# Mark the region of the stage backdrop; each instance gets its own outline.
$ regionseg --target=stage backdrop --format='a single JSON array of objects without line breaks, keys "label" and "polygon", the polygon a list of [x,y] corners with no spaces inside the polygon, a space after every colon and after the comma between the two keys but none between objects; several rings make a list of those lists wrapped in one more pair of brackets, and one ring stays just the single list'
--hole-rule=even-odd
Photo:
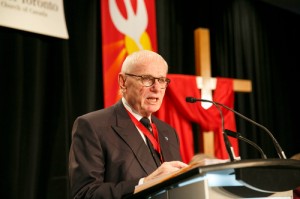
[{"label": "stage backdrop", "polygon": [[[117,79],[122,63],[127,55],[141,49],[147,49],[157,52],[156,18],[155,7],[155,0],[133,0],[129,1],[113,0],[101,0],[102,44],[103,76],[104,107],[110,106],[120,99],[121,95],[119,94],[118,79]],[[192,130],[190,126],[193,121],[187,118],[183,118],[175,123],[173,119],[177,115],[181,115],[181,112],[169,112],[174,101],[169,96],[168,88],[166,93],[166,97],[163,105],[157,116],[174,126],[177,131],[178,132],[181,144],[180,149],[184,161],[188,162],[194,154]],[[204,120],[198,121],[206,131],[208,123],[214,129],[208,128],[216,133],[215,140],[215,153],[218,158],[227,158],[228,156],[224,144],[222,134],[219,113],[213,107],[212,110],[217,114],[205,121]],[[192,84],[194,77],[186,84],[180,79],[172,81],[171,85],[176,83],[181,86],[180,92],[183,91]],[[235,123],[233,119],[232,127],[231,130],[235,130]],[[166,117],[164,116],[171,114],[173,118],[170,120],[171,116]],[[233,99],[228,102],[233,103]],[[164,107],[168,105],[168,110]],[[189,124],[184,123],[189,121]],[[228,118],[226,121],[229,122]]]}]

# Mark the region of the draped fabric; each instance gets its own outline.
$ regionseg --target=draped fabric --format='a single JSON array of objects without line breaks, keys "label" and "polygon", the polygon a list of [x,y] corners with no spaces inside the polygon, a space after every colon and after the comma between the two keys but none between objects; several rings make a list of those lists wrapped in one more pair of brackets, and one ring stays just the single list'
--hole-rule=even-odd
[{"label": "draped fabric", "polygon": [[[197,87],[196,80],[196,76],[189,75],[169,74],[168,77],[172,80],[166,91],[165,98],[159,111],[155,113],[159,118],[165,121],[175,128],[179,136],[181,146],[180,147],[182,157],[184,162],[189,162],[194,154],[192,122],[198,124],[201,128],[201,132],[213,131],[214,135],[215,157],[222,159],[227,159],[229,158],[223,139],[221,118],[219,110],[214,105],[205,110],[201,105],[201,103],[188,103],[184,100],[189,96],[197,98],[201,98],[201,93]],[[213,93],[213,101],[223,104],[230,108],[233,108],[234,102],[233,80],[229,78],[217,78],[217,83],[216,88]],[[236,131],[236,126],[234,114],[221,106],[224,119],[224,128]],[[234,150],[235,155],[239,156],[238,145],[238,141],[233,138],[228,138]]]}]

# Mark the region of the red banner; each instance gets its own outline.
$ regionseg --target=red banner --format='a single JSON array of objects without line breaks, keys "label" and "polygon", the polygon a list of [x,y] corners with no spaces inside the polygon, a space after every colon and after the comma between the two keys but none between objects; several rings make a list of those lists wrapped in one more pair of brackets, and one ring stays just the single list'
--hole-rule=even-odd
[{"label": "red banner", "polygon": [[117,78],[121,68],[122,63],[126,56],[131,53],[141,49],[148,49],[157,52],[156,21],[155,4],[155,0],[132,0],[128,1],[120,0],[101,0],[102,47],[103,73],[104,97],[104,106],[107,107],[115,103],[121,96],[119,93],[118,80]]}]

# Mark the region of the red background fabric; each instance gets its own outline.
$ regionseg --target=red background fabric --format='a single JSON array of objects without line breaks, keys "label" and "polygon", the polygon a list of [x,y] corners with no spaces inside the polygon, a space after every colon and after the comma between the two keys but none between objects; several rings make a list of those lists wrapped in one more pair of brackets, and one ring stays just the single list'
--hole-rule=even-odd
[{"label": "red background fabric", "polygon": [[[202,107],[200,102],[192,103],[188,103],[185,101],[186,97],[201,98],[201,93],[196,84],[196,76],[188,75],[169,74],[168,76],[171,80],[171,82],[167,89],[163,103],[159,111],[154,114],[175,128],[179,136],[181,144],[180,148],[182,157],[184,162],[188,163],[194,155],[194,143],[192,123],[198,124],[201,128],[201,132],[213,131],[215,133],[214,140],[215,150],[215,157],[222,159],[228,159],[229,157],[223,139],[221,119],[220,113],[216,107],[212,106],[206,110]],[[213,101],[223,104],[233,109],[234,101],[233,80],[229,78],[217,78],[217,83],[216,88],[213,92]],[[222,107],[221,108],[224,119],[224,128],[236,131],[235,114]],[[229,138],[234,150],[235,155],[239,156],[238,145],[238,141],[233,138]]]}]

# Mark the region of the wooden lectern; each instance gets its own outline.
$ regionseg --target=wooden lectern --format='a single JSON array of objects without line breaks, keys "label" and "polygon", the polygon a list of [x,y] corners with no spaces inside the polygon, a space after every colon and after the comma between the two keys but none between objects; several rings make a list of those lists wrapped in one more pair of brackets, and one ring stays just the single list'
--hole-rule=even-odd
[{"label": "wooden lectern", "polygon": [[300,186],[300,160],[284,159],[256,159],[254,160],[241,160],[233,162],[228,162],[201,166],[191,167],[175,175],[136,192],[132,198],[171,199],[212,199],[253,198],[293,198],[293,189]]}]

